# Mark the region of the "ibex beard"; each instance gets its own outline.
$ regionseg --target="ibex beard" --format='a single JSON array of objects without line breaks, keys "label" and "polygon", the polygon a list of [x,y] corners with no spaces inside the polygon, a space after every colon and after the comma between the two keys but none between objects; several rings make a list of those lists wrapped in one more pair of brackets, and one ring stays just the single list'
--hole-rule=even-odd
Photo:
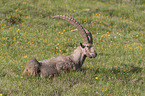
[{"label": "ibex beard", "polygon": [[84,28],[77,22],[73,19],[68,17],[69,16],[61,15],[57,15],[52,18],[59,18],[65,20],[69,22],[77,28],[81,34],[84,40],[84,43],[80,43],[80,45],[76,48],[72,54],[68,55],[63,55],[56,57],[54,57],[50,59],[41,61],[38,61],[35,59],[30,60],[27,65],[23,72],[23,74],[34,75],[34,76],[38,76],[38,75],[42,77],[45,76],[45,77],[48,76],[50,77],[56,74],[58,74],[72,70],[80,70],[86,58],[87,57],[91,58],[95,58],[97,55],[97,54],[93,46],[93,41],[91,32]]}]

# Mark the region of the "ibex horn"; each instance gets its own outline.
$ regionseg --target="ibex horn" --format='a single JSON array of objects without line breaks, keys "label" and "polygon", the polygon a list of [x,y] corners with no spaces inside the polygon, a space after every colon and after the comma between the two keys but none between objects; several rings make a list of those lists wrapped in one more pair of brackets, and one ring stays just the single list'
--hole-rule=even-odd
[{"label": "ibex horn", "polygon": [[68,17],[69,16],[61,15],[57,15],[52,18],[59,18],[65,20],[69,22],[77,28],[81,34],[83,38],[85,43],[91,43],[92,45],[93,41],[92,36],[91,32],[90,32],[86,29],[81,26],[78,22],[75,22],[77,21],[73,19]]}]

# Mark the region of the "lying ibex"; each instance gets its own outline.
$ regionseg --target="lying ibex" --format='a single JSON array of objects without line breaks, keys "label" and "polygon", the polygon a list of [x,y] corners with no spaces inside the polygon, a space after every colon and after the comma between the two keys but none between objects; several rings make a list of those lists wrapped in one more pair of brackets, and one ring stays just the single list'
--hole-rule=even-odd
[{"label": "lying ibex", "polygon": [[55,74],[61,73],[66,71],[69,70],[80,70],[86,58],[87,57],[91,58],[95,58],[97,55],[97,54],[93,46],[93,42],[92,35],[88,30],[84,28],[77,22],[73,19],[68,17],[69,16],[62,15],[58,15],[53,17],[54,18],[58,18],[63,19],[69,22],[77,28],[81,34],[84,40],[84,43],[80,43],[80,45],[76,48],[72,54],[68,55],[63,55],[56,57],[51,58],[51,59],[40,61],[39,62],[35,59],[30,60],[25,69],[23,73],[24,74],[36,75],[45,76],[53,76]]}]

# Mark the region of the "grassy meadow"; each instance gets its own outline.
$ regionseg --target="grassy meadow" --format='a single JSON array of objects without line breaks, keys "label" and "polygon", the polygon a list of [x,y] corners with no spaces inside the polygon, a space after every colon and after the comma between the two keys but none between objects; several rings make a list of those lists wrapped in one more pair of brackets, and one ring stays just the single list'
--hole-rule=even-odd
[{"label": "grassy meadow", "polygon": [[[145,0],[0,0],[0,70],[0,96],[145,96],[145,27]],[[83,39],[78,31],[71,31],[77,29],[69,23],[65,21],[51,18],[56,15],[66,15],[72,17],[81,24],[92,33],[94,42],[94,46],[98,54],[98,55],[95,59],[87,58],[85,61],[81,71],[72,71],[49,79],[47,78],[33,77],[22,75],[24,69],[29,60],[35,58],[40,61],[41,60],[47,59],[61,55],[67,55],[72,53],[73,51],[79,44],[81,41],[83,44]]]}]

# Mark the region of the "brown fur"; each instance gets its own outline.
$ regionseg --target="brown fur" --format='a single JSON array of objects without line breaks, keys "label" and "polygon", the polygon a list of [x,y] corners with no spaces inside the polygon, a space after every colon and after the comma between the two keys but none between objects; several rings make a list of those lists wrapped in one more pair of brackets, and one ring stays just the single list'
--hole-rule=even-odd
[{"label": "brown fur", "polygon": [[31,75],[35,76],[40,75],[41,77],[54,76],[52,75],[63,73],[71,70],[75,70],[76,68],[75,64],[68,58],[66,57],[68,56],[60,56],[46,60],[40,61],[39,62],[35,59],[30,60],[25,68],[23,72],[23,74]]},{"label": "brown fur", "polygon": [[40,68],[39,70],[40,66],[40,63],[35,59],[33,59],[29,61],[24,71],[23,70],[23,74],[32,75],[37,76],[35,75],[39,75]]}]

